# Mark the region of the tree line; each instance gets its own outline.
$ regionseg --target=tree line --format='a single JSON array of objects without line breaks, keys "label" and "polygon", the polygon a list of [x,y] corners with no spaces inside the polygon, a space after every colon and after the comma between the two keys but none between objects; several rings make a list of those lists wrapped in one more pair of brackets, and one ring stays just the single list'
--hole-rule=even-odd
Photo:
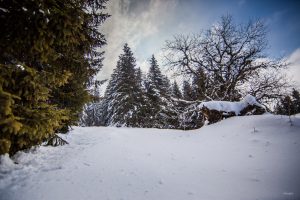
[{"label": "tree line", "polygon": [[[104,96],[101,100],[93,104],[91,104],[87,111],[86,117],[83,119],[83,123],[87,125],[106,126],[117,126],[140,127],[176,128],[177,115],[176,106],[172,105],[176,102],[172,99],[173,93],[170,89],[171,85],[169,79],[161,73],[156,58],[152,56],[149,62],[149,71],[146,76],[141,72],[140,68],[136,67],[136,61],[131,50],[126,43],[123,48],[123,52],[119,57],[117,65],[112,74]],[[174,94],[182,96],[176,82],[173,84]]]},{"label": "tree line", "polygon": [[[204,118],[197,108],[201,102],[214,100],[221,101],[239,101],[247,94],[255,96],[258,101],[266,105],[277,100],[282,99],[276,110],[285,105],[287,92],[291,87],[283,73],[286,63],[280,59],[271,59],[266,56],[265,52],[267,45],[265,25],[260,21],[250,21],[246,24],[235,24],[231,16],[222,16],[218,23],[205,32],[195,35],[178,35],[166,42],[164,50],[165,56],[165,64],[178,75],[185,78],[181,91],[176,82],[171,84],[167,77],[162,74],[154,56],[150,59],[148,73],[144,76],[141,71],[136,65],[134,56],[127,44],[125,45],[114,72],[111,77],[104,96],[100,101],[89,105],[82,120],[82,125],[120,126],[189,129],[202,127]],[[279,113],[284,111],[275,111]]]}]

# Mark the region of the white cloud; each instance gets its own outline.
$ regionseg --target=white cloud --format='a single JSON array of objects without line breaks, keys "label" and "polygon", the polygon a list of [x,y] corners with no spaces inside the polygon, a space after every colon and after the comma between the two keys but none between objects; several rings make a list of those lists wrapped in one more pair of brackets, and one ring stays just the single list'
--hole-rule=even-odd
[{"label": "white cloud", "polygon": [[288,71],[287,73],[290,79],[294,81],[295,81],[297,87],[300,89],[300,48],[299,48],[292,52],[290,56],[288,56],[287,61],[289,63],[288,67]]},{"label": "white cloud", "polygon": [[[105,54],[104,67],[97,77],[100,79],[105,79],[110,77],[110,75],[115,67],[119,56],[122,52],[123,44],[128,43],[132,50],[137,60],[137,64],[144,69],[146,66],[147,61],[143,57],[140,61],[135,51],[139,48],[142,49],[141,47],[148,38],[159,33],[161,27],[175,9],[177,0],[167,0],[163,1],[159,0],[151,0],[142,2],[137,0],[115,0],[109,2],[107,12],[112,15],[104,24],[102,32],[106,35],[108,45],[104,48]],[[140,7],[132,5],[134,4],[138,4],[139,3],[145,5]],[[143,53],[140,51],[139,55]],[[147,56],[150,58],[151,54]]]}]

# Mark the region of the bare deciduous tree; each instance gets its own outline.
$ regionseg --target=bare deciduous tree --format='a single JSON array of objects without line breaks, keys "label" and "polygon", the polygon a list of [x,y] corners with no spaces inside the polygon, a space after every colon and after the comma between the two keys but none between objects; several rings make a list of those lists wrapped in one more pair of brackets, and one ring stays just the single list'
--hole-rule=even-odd
[{"label": "bare deciduous tree", "polygon": [[174,37],[174,40],[166,41],[165,52],[166,64],[172,69],[181,75],[192,76],[200,79],[204,77],[199,72],[205,73],[205,81],[206,85],[205,90],[201,91],[206,100],[227,100],[231,101],[240,99],[242,93],[239,90],[240,87],[254,77],[259,75],[260,70],[265,69],[279,69],[285,65],[282,61],[266,59],[264,52],[267,48],[266,31],[264,24],[260,21],[250,21],[246,24],[236,25],[233,21],[231,16],[223,16],[219,22],[206,32],[196,35],[178,35]]},{"label": "bare deciduous tree", "polygon": [[280,71],[282,70],[274,69],[270,69],[268,70],[260,70],[259,73],[255,74],[251,77],[248,80],[248,81],[239,88],[243,95],[250,94],[253,96],[255,96],[257,100],[266,104],[268,104],[274,101],[274,100],[278,100],[289,94],[290,90],[291,90],[292,86],[287,80],[286,76]]}]

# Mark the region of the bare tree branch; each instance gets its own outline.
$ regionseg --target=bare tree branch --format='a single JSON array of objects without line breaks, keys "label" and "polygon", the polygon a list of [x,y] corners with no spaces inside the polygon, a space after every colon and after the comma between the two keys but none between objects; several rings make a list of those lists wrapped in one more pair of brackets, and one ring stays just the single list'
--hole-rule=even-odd
[{"label": "bare tree branch", "polygon": [[[267,48],[266,31],[264,24],[260,21],[250,21],[246,24],[238,25],[234,24],[231,16],[223,16],[218,24],[211,27],[205,34],[191,35],[176,35],[172,41],[166,41],[165,49],[165,60],[170,69],[175,71],[179,74],[186,76],[191,76],[201,78],[198,72],[201,68],[205,74],[208,84],[204,95],[207,99],[224,100],[238,100],[243,93],[239,90],[240,86],[248,82],[257,76],[262,69],[280,69],[286,66],[284,62],[276,60],[269,60],[264,54],[265,49]],[[263,81],[265,79],[258,79],[259,80]]]}]

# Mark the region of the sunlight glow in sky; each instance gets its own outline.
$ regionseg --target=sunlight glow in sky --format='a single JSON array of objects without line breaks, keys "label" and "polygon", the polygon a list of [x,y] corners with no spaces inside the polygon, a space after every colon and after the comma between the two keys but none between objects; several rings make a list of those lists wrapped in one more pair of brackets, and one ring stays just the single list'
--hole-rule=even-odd
[{"label": "sunlight glow in sky", "polygon": [[293,77],[295,81],[300,81],[300,1],[292,0],[279,1],[267,0],[229,0],[225,1],[219,0],[126,0],[109,0],[107,12],[112,15],[102,26],[102,32],[105,33],[108,44],[104,49],[106,51],[103,69],[98,76],[99,80],[109,78],[111,73],[115,67],[124,43],[128,43],[132,49],[137,61],[137,65],[147,72],[149,58],[154,54],[162,66],[162,49],[166,40],[171,40],[174,35],[182,33],[184,34],[195,33],[208,29],[212,24],[217,22],[222,15],[231,14],[236,23],[245,23],[250,19],[260,19],[264,21],[267,26],[268,32],[269,49],[266,52],[269,57],[274,58],[286,58],[291,64],[289,72]]}]

